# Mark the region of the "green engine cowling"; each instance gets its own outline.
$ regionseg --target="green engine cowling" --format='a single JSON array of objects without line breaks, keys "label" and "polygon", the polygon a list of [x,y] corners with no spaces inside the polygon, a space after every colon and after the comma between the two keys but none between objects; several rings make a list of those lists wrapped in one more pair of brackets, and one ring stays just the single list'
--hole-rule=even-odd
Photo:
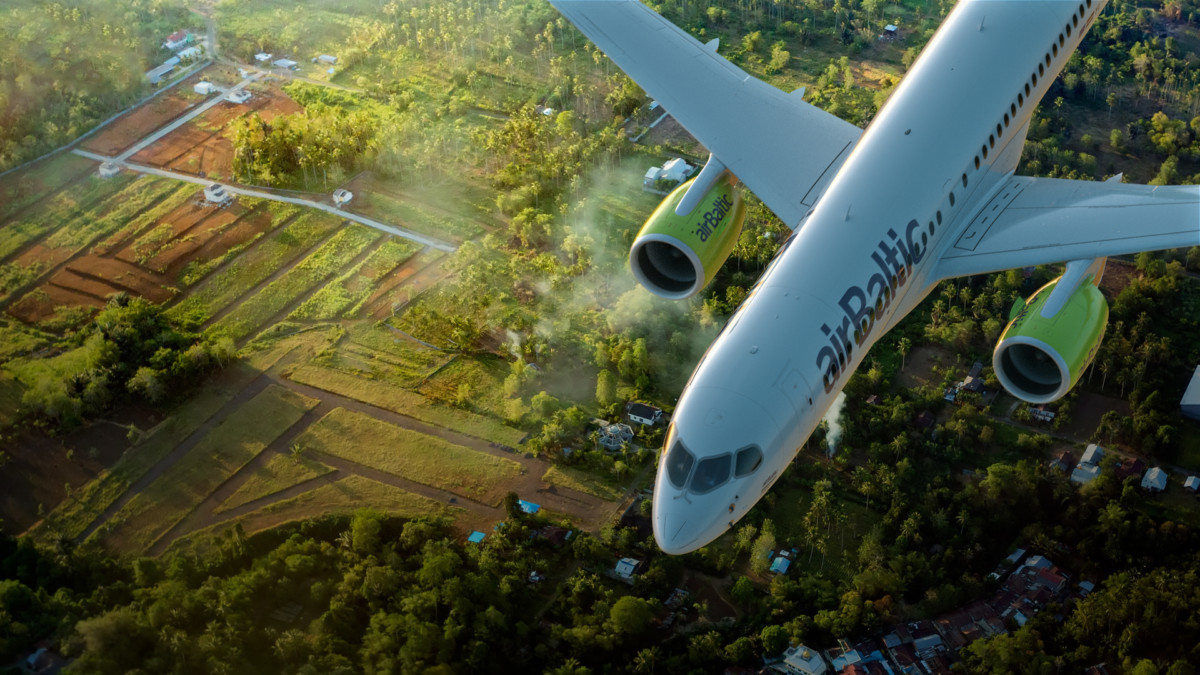
[{"label": "green engine cowling", "polygon": [[707,285],[730,254],[740,235],[745,215],[745,208],[733,176],[727,173],[721,177],[688,214],[681,216],[674,211],[695,179],[682,183],[667,196],[642,227],[630,251],[630,265],[635,278],[652,293],[670,299],[682,299],[692,296]]},{"label": "green engine cowling", "polygon": [[1048,283],[1032,295],[1023,305],[1014,309],[1015,314],[998,341],[993,354],[994,371],[1004,388],[1021,400],[1036,404],[1052,402],[1064,396],[1078,380],[1094,358],[1104,335],[1108,316],[1108,305],[1100,290],[1092,283],[1081,283],[1059,311],[1049,319],[1041,314],[1060,278]]}]

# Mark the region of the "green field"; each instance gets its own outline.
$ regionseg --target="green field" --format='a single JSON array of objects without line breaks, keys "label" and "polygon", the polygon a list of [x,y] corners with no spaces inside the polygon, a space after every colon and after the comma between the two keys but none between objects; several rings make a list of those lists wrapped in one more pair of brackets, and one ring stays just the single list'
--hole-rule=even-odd
[{"label": "green field", "polygon": [[278,492],[282,490],[331,472],[332,468],[311,459],[284,454],[275,454],[256,472],[241,485],[238,490],[215,509],[216,514],[228,510]]},{"label": "green field", "polygon": [[543,476],[543,480],[548,483],[598,497],[610,501],[619,501],[624,495],[622,489],[606,481],[602,481],[589,472],[569,466],[552,465]]},{"label": "green field", "polygon": [[524,471],[516,461],[485,454],[442,439],[399,427],[340,407],[331,412],[304,432],[296,441],[304,450],[324,453],[345,459],[426,485],[449,491],[485,504],[498,505],[508,489],[509,482]]},{"label": "green field", "polygon": [[0,260],[5,259],[29,243],[51,232],[78,227],[103,214],[103,206],[117,194],[130,187],[136,177],[132,174],[122,174],[107,180],[91,176],[68,188],[58,192],[45,200],[39,206],[8,222],[0,230]]},{"label": "green field", "polygon": [[248,535],[270,529],[291,522],[333,514],[350,514],[365,507],[402,517],[433,516],[455,517],[463,512],[462,508],[445,505],[401,489],[362,477],[352,475],[289,499],[280,501],[233,520],[220,523],[187,535],[174,542],[169,550],[198,549],[220,540],[222,534],[239,524]]},{"label": "green field", "polygon": [[198,323],[202,323],[245,294],[304,251],[315,245],[339,227],[338,221],[319,212],[307,211],[250,251],[239,257],[237,264],[228,266],[220,272],[204,280],[183,300],[170,309],[169,314],[177,320],[186,317]]},{"label": "green field", "polygon": [[460,241],[474,237],[483,232],[484,228],[477,222],[469,218],[441,212],[422,204],[397,198],[380,192],[366,192],[355,199],[353,210],[376,219],[438,238]]},{"label": "green field", "polygon": [[143,176],[93,210],[66,226],[58,229],[43,242],[46,247],[52,249],[65,249],[75,252],[98,240],[121,230],[131,223],[150,222],[141,220],[143,212],[175,193],[184,189],[190,193],[190,186],[170,179],[148,176]]},{"label": "green field", "polygon": [[[235,246],[218,256],[193,260],[180,272],[178,282],[183,288],[192,286],[229,260],[236,258],[245,250],[276,229],[293,218],[301,212],[300,207],[285,203],[273,202],[247,197],[243,197],[238,200],[243,206],[257,210],[264,209],[270,213],[271,222],[267,229],[256,233],[252,238]],[[252,217],[248,213],[245,218]]]},{"label": "green field", "polygon": [[295,369],[288,375],[292,380],[351,398],[441,427],[500,444],[512,446],[518,445],[525,437],[525,433],[507,426],[497,420],[432,401],[421,395],[383,381],[359,377],[328,368],[312,365],[306,365]]},{"label": "green field", "polygon": [[316,406],[318,402],[276,385],[271,385],[232,413],[211,430],[181,459],[127,504],[101,530],[103,543],[109,550],[139,553],[147,551],[156,540],[203,501],[215,489],[266,448],[268,444],[301,418],[305,412]]},{"label": "green field", "polygon": [[0,224],[21,210],[33,204],[46,195],[58,191],[72,181],[85,175],[95,169],[96,163],[91,160],[68,153],[60,153],[54,157],[37,163],[30,167],[5,177],[0,183]]},{"label": "green field", "polygon": [[92,251],[98,254],[106,254],[116,245],[186,203],[196,195],[196,187],[192,184],[181,182],[174,182],[174,191],[160,197],[158,201],[136,218],[128,220],[126,224],[110,234],[103,240],[95,244]]},{"label": "green field", "polygon": [[350,328],[345,338],[339,342],[335,350],[330,350],[322,364],[345,373],[358,374],[373,379],[381,379],[401,387],[414,388],[436,371],[444,366],[453,356],[448,353],[426,347],[391,330],[383,323],[370,324],[362,323]]},{"label": "green field", "polygon": [[147,431],[143,439],[124,454],[118,462],[76,493],[73,499],[62,502],[38,527],[38,535],[78,537],[94,520],[152,467],[199,428],[233,398],[234,393],[249,383],[258,373],[239,365],[233,367],[219,381],[220,386],[203,389],[155,427]]},{"label": "green field", "polygon": [[345,316],[350,317],[357,313],[361,306],[375,290],[379,281],[416,253],[420,247],[411,241],[391,236],[366,258],[352,269],[324,286],[292,312],[289,318],[300,320],[330,320]]},{"label": "green field", "polygon": [[317,250],[269,284],[260,292],[247,299],[209,329],[213,333],[226,335],[239,340],[262,327],[274,316],[309,292],[317,285],[343,268],[366,248],[376,243],[382,235],[376,231],[362,226],[354,225],[342,229]]}]

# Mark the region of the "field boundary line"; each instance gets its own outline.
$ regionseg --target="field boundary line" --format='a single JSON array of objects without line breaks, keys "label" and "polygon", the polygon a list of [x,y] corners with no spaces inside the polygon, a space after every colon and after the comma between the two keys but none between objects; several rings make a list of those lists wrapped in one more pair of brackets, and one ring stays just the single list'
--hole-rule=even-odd
[{"label": "field boundary line", "polygon": [[[163,304],[163,308],[170,308],[177,304],[189,295],[189,293],[214,275],[218,274],[230,265],[236,262],[241,256],[246,255],[272,238],[274,234],[281,231],[302,215],[301,211],[286,218],[277,225],[273,226],[239,252],[236,256],[230,256],[220,264],[192,283],[185,288],[180,288],[181,292]],[[255,213],[259,210],[255,208],[251,213]],[[179,279],[172,280],[178,284]]]},{"label": "field boundary line", "polygon": [[[278,268],[267,277],[227,304],[202,324],[199,329],[203,331],[214,325],[249,299],[261,293],[269,284],[278,279],[294,268],[327,243],[341,231],[337,227],[333,229],[310,247],[302,251]],[[262,241],[268,237],[261,237]],[[247,252],[243,250],[242,255]]]},{"label": "field boundary line", "polygon": [[[256,455],[223,481],[150,543],[145,554],[156,557],[166,550],[173,541],[181,536],[181,531],[194,517],[202,521],[214,512],[216,507],[227,498],[256,471],[266,462],[266,458],[279,452],[278,447],[288,444],[323,415],[315,413],[324,407],[323,402],[307,411],[295,422],[269,443]],[[228,493],[221,498],[217,496],[227,489]],[[270,384],[263,387],[264,392]],[[202,524],[198,529],[208,526]]]}]

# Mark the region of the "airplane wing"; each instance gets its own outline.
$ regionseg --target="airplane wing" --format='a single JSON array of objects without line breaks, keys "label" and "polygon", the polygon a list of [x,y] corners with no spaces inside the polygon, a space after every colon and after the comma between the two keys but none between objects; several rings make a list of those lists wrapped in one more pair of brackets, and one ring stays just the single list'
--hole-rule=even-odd
[{"label": "airplane wing", "polygon": [[1043,178],[1013,177],[988,203],[938,261],[937,278],[951,278],[1027,266],[1200,245],[1200,186],[1153,186]]},{"label": "airplane wing", "polygon": [[863,130],[802,101],[798,91],[790,95],[749,75],[637,0],[550,0],[553,5],[722,162],[787,225],[794,229],[830,182]]}]

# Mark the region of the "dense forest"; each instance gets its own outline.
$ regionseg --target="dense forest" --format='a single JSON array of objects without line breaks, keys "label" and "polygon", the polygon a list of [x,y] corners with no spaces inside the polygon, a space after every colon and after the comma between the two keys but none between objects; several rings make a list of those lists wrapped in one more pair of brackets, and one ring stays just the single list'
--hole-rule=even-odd
[{"label": "dense forest", "polygon": [[[947,385],[988,354],[1014,302],[1058,274],[1052,267],[946,282],[880,344],[848,385],[843,435],[829,460],[822,430],[772,492],[730,535],[688,557],[666,557],[635,527],[609,526],[596,535],[578,533],[561,547],[533,534],[554,522],[509,511],[507,522],[480,545],[469,545],[445,522],[388,518],[370,511],[302,523],[251,537],[230,529],[219,547],[154,559],[123,560],[65,539],[52,546],[5,537],[0,550],[0,658],[15,658],[43,639],[76,660],[73,672],[381,672],[706,673],[728,666],[756,666],[794,642],[824,647],[961,606],[996,589],[988,574],[1017,545],[1050,557],[1099,589],[1072,607],[1057,607],[1005,636],[974,642],[962,655],[965,672],[1076,672],[1104,660],[1112,672],[1190,674],[1200,643],[1196,509],[1164,504],[1108,471],[1082,491],[1045,465],[1054,427],[1013,426],[1002,411],[944,402],[942,386],[901,387],[904,362],[921,346],[961,357],[940,371]],[[670,402],[704,349],[771,259],[787,231],[752,195],[744,235],[717,281],[692,302],[668,304],[634,288],[622,266],[636,229],[598,206],[598,187],[631,156],[640,161],[693,147],[635,149],[622,126],[646,99],[543,2],[391,2],[340,36],[358,49],[343,56],[364,93],[351,95],[292,84],[289,90],[308,110],[271,121],[243,117],[236,125],[237,172],[274,186],[313,186],[365,168],[407,185],[461,171],[486,177],[504,228],[463,245],[450,265],[458,273],[396,317],[405,328],[452,336],[463,353],[483,351],[501,334],[513,368],[503,385],[508,420],[531,431],[530,450],[617,476],[650,459],[583,451],[561,459],[561,448],[581,445],[591,416],[614,415],[627,397]],[[1112,2],[1040,107],[1020,172],[1097,180],[1121,171],[1133,182],[1200,183],[1200,81],[1194,73],[1197,6],[1175,1],[1149,6]],[[698,35],[722,37],[723,54],[780,85],[807,83],[808,99],[858,124],[868,124],[950,3],[672,1],[655,7]],[[1181,374],[1200,362],[1200,249],[1137,256],[1129,283],[1111,298],[1109,335],[1079,388],[1058,405],[1058,428],[1068,424],[1080,390],[1129,400],[1130,415],[1106,414],[1094,438],[1147,458],[1178,462],[1182,439],[1198,433],[1177,415]],[[140,397],[152,403],[227,359],[230,346],[202,341],[137,301],[119,299],[69,337],[82,365],[27,401],[45,422],[72,423],[111,401]],[[130,79],[119,68],[75,84],[5,74],[0,86],[46,93],[48,114],[34,117],[5,97],[1,168],[70,137],[62,120],[88,120],[137,93],[141,64]],[[244,53],[273,45],[295,50],[307,26],[302,7],[277,10],[289,28],[233,22],[239,2],[224,2],[231,49]],[[736,603],[735,619],[717,622],[703,599],[668,609],[666,601],[687,576],[711,580]],[[62,32],[64,6],[17,6],[3,20]],[[897,67],[874,88],[860,86],[855,63],[866,54]],[[801,551],[796,573],[768,576],[764,553],[785,546]],[[605,574],[624,555],[637,555],[648,567],[630,587]],[[909,37],[893,54],[876,37],[884,21],[899,21]],[[555,377],[587,383],[575,398],[546,391]],[[119,11],[102,3],[77,10],[92,22]],[[158,23],[116,21],[122,31],[163,32]],[[927,432],[913,420],[929,410],[940,420]],[[442,81],[427,72],[432,61],[451,71]],[[57,72],[74,72],[64,51]]]},{"label": "dense forest", "polygon": [[35,0],[9,0],[0,11],[0,128],[0,172],[71,141],[151,90],[143,74],[171,55],[160,45],[165,37],[195,20],[179,3],[166,0],[71,0],[67,2],[39,2]]}]

